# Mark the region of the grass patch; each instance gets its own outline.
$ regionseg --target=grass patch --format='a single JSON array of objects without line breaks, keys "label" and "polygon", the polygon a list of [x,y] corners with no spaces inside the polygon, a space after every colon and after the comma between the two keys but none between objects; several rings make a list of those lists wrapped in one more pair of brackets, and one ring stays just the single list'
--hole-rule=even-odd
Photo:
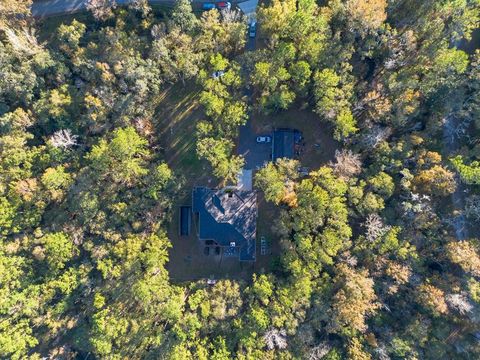
[{"label": "grass patch", "polygon": [[180,282],[203,279],[208,277],[245,279],[250,278],[254,264],[241,263],[235,258],[225,258],[221,256],[214,255],[212,250],[208,256],[203,253],[203,245],[197,240],[195,228],[192,223],[191,235],[181,237],[179,233],[179,212],[180,206],[191,205],[191,191],[194,186],[206,186],[216,188],[219,184],[219,180],[214,178],[210,165],[204,160],[197,159],[196,150],[196,139],[195,132],[198,121],[202,119],[204,115],[197,101],[200,89],[192,81],[183,86],[179,83],[173,85],[158,96],[154,123],[157,139],[166,161],[175,174],[184,180],[182,188],[175,200],[172,220],[168,227],[168,235],[173,245],[170,250],[168,267],[171,279],[176,282]]},{"label": "grass patch", "polygon": [[179,83],[172,86],[158,96],[157,105],[154,121],[158,141],[160,146],[163,150],[165,158],[170,168],[174,170],[177,175],[185,178],[185,188],[190,189],[194,186],[211,186],[216,185],[214,179],[212,179],[212,171],[207,161],[198,159],[196,152],[196,137],[195,135],[197,122],[203,118],[203,112],[200,108],[197,100],[200,89],[192,81],[183,86]]}]

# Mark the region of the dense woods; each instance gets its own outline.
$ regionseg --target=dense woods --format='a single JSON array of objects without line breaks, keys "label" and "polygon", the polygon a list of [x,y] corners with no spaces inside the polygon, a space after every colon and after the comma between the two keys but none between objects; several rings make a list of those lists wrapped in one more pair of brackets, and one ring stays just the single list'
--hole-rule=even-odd
[{"label": "dense woods", "polygon": [[[89,15],[70,17],[48,33],[31,14],[28,0],[0,0],[0,358],[11,359],[330,359],[474,359],[480,357],[480,88],[480,51],[462,51],[462,44],[469,42],[480,21],[480,0],[273,0],[260,3],[257,13],[259,31],[256,50],[246,51],[248,20],[237,10],[194,12],[190,0],[178,0],[172,9],[152,10],[146,1],[136,0],[126,7],[113,6],[111,1],[89,1]],[[169,162],[159,144],[163,134],[157,114],[160,94],[174,85],[191,92],[203,111],[195,125],[196,153],[223,184],[233,184],[245,160],[235,152],[239,129],[252,113],[272,116],[291,109],[309,110],[341,145],[331,162],[319,165],[306,176],[298,174],[299,161],[282,159],[257,171],[254,182],[278,213],[271,227],[282,250],[269,271],[257,271],[249,280],[222,279],[212,286],[203,281],[173,282],[166,268],[172,243],[166,231],[185,179]]]}]

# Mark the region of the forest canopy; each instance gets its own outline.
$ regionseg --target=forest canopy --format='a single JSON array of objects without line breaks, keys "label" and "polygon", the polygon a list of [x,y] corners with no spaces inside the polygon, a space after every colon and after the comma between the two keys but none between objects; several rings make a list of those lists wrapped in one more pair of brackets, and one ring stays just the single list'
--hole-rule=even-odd
[{"label": "forest canopy", "polygon": [[[0,359],[329,359],[480,359],[480,65],[480,0],[266,0],[257,5],[255,46],[250,47],[251,21],[236,7],[201,11],[199,3],[179,0],[169,6],[149,5],[147,0],[134,0],[123,6],[110,0],[88,0],[86,11],[43,19],[31,15],[31,1],[0,0]],[[302,159],[279,159],[255,170],[254,185],[269,210],[268,226],[278,250],[268,267],[257,267],[247,278],[226,275],[211,286],[202,279],[175,281],[170,274],[173,226],[180,201],[197,179],[207,176],[211,184],[234,185],[247,160],[238,152],[240,128],[256,117],[271,125],[282,114],[292,114],[290,121],[319,131],[338,147],[334,156],[301,173]],[[189,127],[181,134],[176,120],[188,118]],[[166,145],[177,132],[183,137]]]}]

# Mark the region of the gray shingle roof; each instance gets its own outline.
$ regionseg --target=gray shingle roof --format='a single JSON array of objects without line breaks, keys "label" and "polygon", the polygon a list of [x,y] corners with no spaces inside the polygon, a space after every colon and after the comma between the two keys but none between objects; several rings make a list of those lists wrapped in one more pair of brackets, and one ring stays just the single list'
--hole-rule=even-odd
[{"label": "gray shingle roof", "polygon": [[198,233],[200,240],[213,240],[222,246],[229,246],[233,241],[239,250],[239,259],[242,261],[255,261],[255,255],[256,222],[257,216],[257,196],[255,191],[218,190],[201,187],[197,187],[193,189],[192,198],[192,211],[199,214]]}]

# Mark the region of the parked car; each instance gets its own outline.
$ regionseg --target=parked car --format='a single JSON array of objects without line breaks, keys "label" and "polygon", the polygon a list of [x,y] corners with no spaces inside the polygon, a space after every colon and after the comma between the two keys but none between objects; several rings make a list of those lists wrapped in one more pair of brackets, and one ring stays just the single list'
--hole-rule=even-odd
[{"label": "parked car", "polygon": [[224,9],[228,9],[229,11],[231,7],[231,3],[229,2],[225,2],[224,1],[216,3],[217,8],[221,10]]},{"label": "parked car", "polygon": [[310,173],[310,168],[308,167],[300,167],[297,169],[300,176],[304,177],[309,175]]},{"label": "parked car", "polygon": [[207,11],[210,10],[215,9],[216,7],[215,3],[203,3],[202,5],[202,9]]},{"label": "parked car", "polygon": [[256,36],[256,31],[257,25],[256,21],[252,21],[249,26],[249,37],[251,38],[255,38]]},{"label": "parked car", "polygon": [[217,79],[223,76],[224,74],[225,76],[225,71],[223,70],[219,70],[212,73],[212,78]]},{"label": "parked car", "polygon": [[264,136],[259,136],[256,138],[256,142],[259,143],[270,143],[271,141],[271,137],[266,135]]}]

